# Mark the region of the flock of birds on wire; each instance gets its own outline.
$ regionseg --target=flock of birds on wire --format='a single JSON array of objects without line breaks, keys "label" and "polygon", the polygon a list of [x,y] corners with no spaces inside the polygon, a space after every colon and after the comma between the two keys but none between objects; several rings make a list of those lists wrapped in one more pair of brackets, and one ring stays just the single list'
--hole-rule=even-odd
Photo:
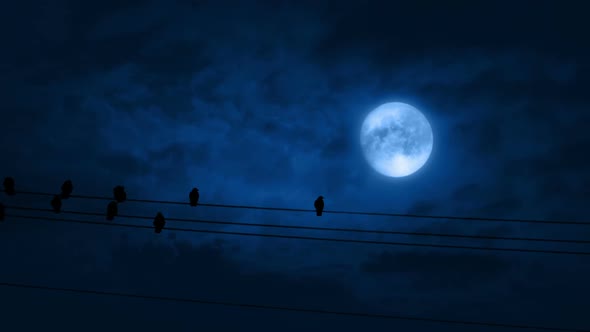
[{"label": "flock of birds on wire", "polygon": [[[108,203],[106,211],[106,220],[113,221],[118,214],[118,205],[127,201],[127,194],[124,186],[118,185],[113,188],[113,201]],[[74,187],[71,180],[65,180],[61,187],[61,193],[54,195],[50,202],[51,207],[55,213],[61,213],[62,201],[69,198],[72,194]],[[7,195],[12,196],[16,195],[16,186],[14,178],[10,177],[6,177],[3,182],[4,191]],[[161,233],[166,223],[164,215],[159,211],[155,217],[153,223],[155,233]],[[200,194],[198,188],[193,188],[188,195],[188,203],[192,208],[198,205]],[[314,202],[314,206],[317,216],[322,216],[324,205],[323,196],[319,196]],[[5,211],[5,207],[0,201],[0,221],[4,221],[6,216]]]},{"label": "flock of birds on wire", "polygon": [[[332,314],[370,318],[384,318],[400,320],[416,320],[451,324],[472,325],[525,329],[580,332],[590,332],[590,330],[572,329],[495,323],[426,318],[405,316],[347,312],[328,311],[324,310],[306,309],[253,304],[247,304],[213,301],[196,299],[166,298],[123,293],[105,292],[90,290],[56,288],[34,285],[0,282],[0,286],[5,286],[34,289],[56,290],[80,293],[99,294],[115,296],[153,299],[171,301],[177,301],[207,304],[221,304],[236,307],[252,307],[279,310]],[[107,204],[106,213],[106,220],[113,221],[118,214],[118,205],[127,201],[127,194],[124,186],[118,185],[113,188],[112,200]],[[63,201],[71,197],[74,187],[71,180],[65,180],[62,185],[60,193],[55,195],[47,193],[43,194],[51,196],[50,204],[55,213],[62,212]],[[6,177],[3,182],[3,191],[9,196],[15,196],[17,192],[14,178]],[[161,233],[166,223],[166,219],[162,213],[158,212],[153,221],[155,233]],[[198,188],[193,188],[188,195],[188,199],[186,203],[192,207],[198,206],[200,196]],[[321,217],[324,210],[324,204],[323,197],[319,196],[314,203],[316,215]],[[4,221],[6,217],[5,211],[6,207],[0,201],[0,222]],[[525,251],[520,249],[502,249],[504,250]],[[537,252],[568,253],[564,252],[539,251]],[[578,254],[590,254],[583,252],[574,252]],[[475,250],[475,247],[468,247]]]}]

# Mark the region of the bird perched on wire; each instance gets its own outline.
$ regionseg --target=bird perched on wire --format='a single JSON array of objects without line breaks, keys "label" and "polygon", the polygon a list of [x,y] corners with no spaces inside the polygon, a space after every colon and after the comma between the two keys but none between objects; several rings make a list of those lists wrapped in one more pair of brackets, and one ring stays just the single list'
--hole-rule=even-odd
[{"label": "bird perched on wire", "polygon": [[165,225],[165,219],[162,213],[160,212],[158,212],[154,220],[153,224],[155,228],[155,233],[161,233]]},{"label": "bird perched on wire", "polygon": [[71,180],[65,180],[61,187],[61,198],[64,199],[68,199],[71,195],[73,191],[73,184]]},{"label": "bird perched on wire", "polygon": [[54,195],[53,199],[51,201],[51,206],[52,206],[55,213],[61,213],[62,201],[59,195]]},{"label": "bird perched on wire", "polygon": [[190,206],[194,207],[198,205],[199,197],[200,197],[199,192],[200,191],[196,188],[193,188],[189,195]]},{"label": "bird perched on wire", "polygon": [[107,208],[106,219],[110,221],[114,220],[114,219],[118,214],[118,203],[115,201],[111,201],[107,206]]},{"label": "bird perched on wire", "polygon": [[0,222],[3,221],[4,221],[5,217],[5,208],[3,204],[1,202],[0,204]]},{"label": "bird perched on wire", "polygon": [[15,190],[15,182],[14,178],[10,177],[6,177],[3,182],[3,185],[5,193],[10,196],[15,195],[16,191]]},{"label": "bird perched on wire", "polygon": [[127,199],[127,195],[124,186],[119,185],[113,188],[113,196],[116,202],[117,201],[118,203],[122,203],[126,201]]},{"label": "bird perched on wire", "polygon": [[323,196],[320,196],[315,200],[314,205],[314,206],[316,210],[316,215],[318,216],[322,216],[324,205]]}]

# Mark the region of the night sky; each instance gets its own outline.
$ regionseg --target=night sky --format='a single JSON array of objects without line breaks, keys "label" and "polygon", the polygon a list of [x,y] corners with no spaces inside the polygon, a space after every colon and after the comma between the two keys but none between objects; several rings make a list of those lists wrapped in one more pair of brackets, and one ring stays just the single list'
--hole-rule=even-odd
[{"label": "night sky", "polygon": [[[58,0],[45,3],[28,1],[3,2],[0,11],[0,177],[14,176],[18,190],[58,193],[63,180],[72,179],[75,194],[110,196],[115,185],[124,185],[130,198],[185,201],[191,188],[199,187],[202,203],[247,205],[312,209],[315,198],[323,194],[327,210],[368,211],[414,214],[587,221],[587,203],[590,198],[590,147],[588,5],[581,1],[239,1],[86,1]],[[167,231],[76,224],[45,220],[7,219],[0,226],[0,282],[318,309],[582,329],[590,329],[590,256],[359,244]],[[0,287],[0,331],[34,331],[57,328],[63,331],[474,331],[517,331],[507,329],[271,311]],[[168,217],[256,223],[498,236],[590,240],[590,226],[533,224],[332,214],[218,208],[126,203],[119,205],[120,214],[154,216],[159,210]],[[358,137],[364,116],[381,104],[395,101],[408,103],[421,110],[432,126],[435,141],[431,157],[422,169],[407,177],[393,178],[379,174],[365,161]],[[590,252],[589,245],[305,231],[238,226],[192,224],[168,221],[167,227],[402,242]],[[48,209],[50,197],[18,195],[11,197],[1,193],[0,203]],[[108,201],[65,199],[63,209],[104,213]],[[10,213],[104,221],[99,217],[6,210]],[[151,220],[117,219],[113,222],[151,226]]]}]

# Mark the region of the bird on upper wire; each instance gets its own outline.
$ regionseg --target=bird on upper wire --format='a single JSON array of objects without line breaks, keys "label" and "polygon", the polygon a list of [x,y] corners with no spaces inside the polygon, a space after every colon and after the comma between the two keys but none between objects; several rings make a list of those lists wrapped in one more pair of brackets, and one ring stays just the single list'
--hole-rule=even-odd
[{"label": "bird on upper wire", "polygon": [[194,207],[198,205],[199,197],[200,197],[199,192],[200,191],[196,188],[193,188],[191,192],[189,194],[189,198],[190,206]]},{"label": "bird on upper wire", "polygon": [[5,193],[10,196],[15,195],[16,191],[15,190],[15,182],[14,178],[10,177],[6,177],[3,182],[3,185]]},{"label": "bird on upper wire", "polygon": [[154,220],[153,224],[155,229],[155,233],[161,233],[165,225],[165,219],[162,213],[160,212],[158,212]]},{"label": "bird on upper wire", "polygon": [[324,203],[323,196],[320,196],[315,200],[314,205],[316,211],[316,215],[318,216],[322,216],[323,211],[324,207]]},{"label": "bird on upper wire", "polygon": [[68,199],[71,195],[73,191],[73,184],[71,180],[65,180],[61,187],[61,198],[64,199]]},{"label": "bird on upper wire", "polygon": [[118,203],[122,203],[126,201],[127,199],[127,195],[124,186],[119,185],[113,188],[113,196],[116,202],[117,201]]}]

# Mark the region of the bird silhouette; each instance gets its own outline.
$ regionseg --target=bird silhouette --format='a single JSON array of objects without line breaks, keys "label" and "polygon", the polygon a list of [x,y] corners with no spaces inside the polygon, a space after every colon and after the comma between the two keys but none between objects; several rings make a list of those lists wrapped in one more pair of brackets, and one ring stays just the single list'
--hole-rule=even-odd
[{"label": "bird silhouette", "polygon": [[119,186],[114,187],[113,192],[114,199],[119,203],[122,203],[126,201],[127,199],[127,195],[124,186],[119,185]]},{"label": "bird silhouette", "polygon": [[52,206],[55,213],[61,213],[62,201],[59,195],[55,195],[51,201],[51,206]]},{"label": "bird silhouette", "polygon": [[118,214],[118,203],[115,201],[111,201],[107,206],[107,208],[106,219],[110,221],[114,220],[114,219]]},{"label": "bird silhouette", "polygon": [[316,210],[316,215],[318,216],[322,216],[323,211],[324,207],[324,203],[323,196],[320,196],[315,200],[314,205],[314,206]]},{"label": "bird silhouette", "polygon": [[165,219],[162,213],[160,212],[158,212],[154,220],[153,224],[155,228],[155,233],[161,233],[165,225]]},{"label": "bird silhouette", "polygon": [[198,205],[199,197],[200,197],[199,192],[200,191],[196,188],[193,188],[189,195],[190,206],[194,207]]},{"label": "bird silhouette", "polygon": [[62,184],[61,189],[61,198],[63,199],[67,199],[71,196],[73,189],[73,184],[71,180],[67,180]]},{"label": "bird silhouette", "polygon": [[3,182],[3,185],[5,193],[10,196],[15,195],[16,191],[15,190],[15,182],[14,178],[10,177],[6,177]]}]

